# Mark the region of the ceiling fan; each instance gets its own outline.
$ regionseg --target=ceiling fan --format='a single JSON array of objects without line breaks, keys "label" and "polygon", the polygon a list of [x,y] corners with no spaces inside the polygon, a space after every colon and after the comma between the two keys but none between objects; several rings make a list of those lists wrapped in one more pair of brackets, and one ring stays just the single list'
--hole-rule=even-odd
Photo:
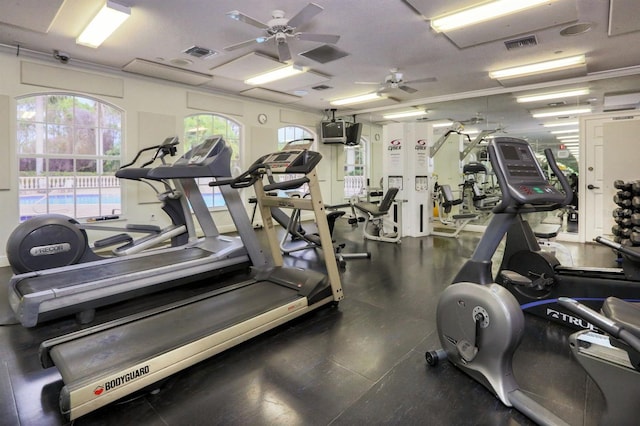
[{"label": "ceiling fan", "polygon": [[226,15],[235,20],[240,21],[264,30],[265,35],[229,46],[223,48],[224,50],[231,51],[256,44],[261,44],[273,39],[276,43],[278,52],[279,60],[285,62],[291,60],[291,53],[288,44],[288,39],[291,38],[302,40],[333,44],[337,43],[340,37],[339,35],[309,33],[297,31],[298,27],[302,26],[324,10],[322,7],[314,3],[310,3],[290,19],[286,18],[283,10],[273,10],[272,17],[266,24],[248,16],[236,10],[227,13]]},{"label": "ceiling fan", "polygon": [[436,81],[436,77],[431,77],[414,80],[406,81],[404,79],[403,73],[398,70],[398,68],[392,68],[389,73],[382,82],[376,82],[356,81],[355,84],[374,85],[380,85],[378,92],[384,92],[393,89],[398,89],[406,92],[407,93],[414,93],[418,90],[407,85],[408,84],[412,84],[432,82]]}]

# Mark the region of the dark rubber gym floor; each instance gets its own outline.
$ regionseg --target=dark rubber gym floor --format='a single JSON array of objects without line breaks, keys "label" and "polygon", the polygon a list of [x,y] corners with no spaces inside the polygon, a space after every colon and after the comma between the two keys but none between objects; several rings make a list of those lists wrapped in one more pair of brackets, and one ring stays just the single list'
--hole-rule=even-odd
[{"label": "dark rubber gym floor", "polygon": [[[439,347],[435,326],[435,309],[439,294],[473,250],[481,234],[465,233],[457,240],[439,237],[403,238],[400,245],[362,240],[362,228],[353,228],[340,219],[334,237],[347,243],[346,252],[371,251],[372,260],[350,260],[342,276],[345,299],[336,307],[321,309],[236,347],[169,378],[157,393],[139,395],[103,408],[77,420],[75,425],[374,425],[378,424],[419,425],[527,425],[532,423],[516,411],[503,406],[490,392],[446,362],[435,368],[425,365],[424,352]],[[595,425],[603,404],[599,391],[571,357],[568,342],[569,330],[527,315],[526,337],[515,355],[514,370],[522,389],[572,425]],[[13,324],[0,327],[0,425],[57,425],[66,423],[58,410],[57,396],[63,384],[55,368],[43,370],[38,361],[38,347],[41,341],[79,328],[71,318],[28,329]],[[96,319],[101,322],[205,290],[210,283],[198,284],[99,310]],[[575,265],[615,266],[612,251],[595,245],[566,244],[572,249]],[[289,265],[318,268],[317,256],[312,249],[286,258]],[[0,296],[0,320],[8,320],[6,296],[4,291]],[[3,267],[0,278],[7,282],[11,271]]]}]

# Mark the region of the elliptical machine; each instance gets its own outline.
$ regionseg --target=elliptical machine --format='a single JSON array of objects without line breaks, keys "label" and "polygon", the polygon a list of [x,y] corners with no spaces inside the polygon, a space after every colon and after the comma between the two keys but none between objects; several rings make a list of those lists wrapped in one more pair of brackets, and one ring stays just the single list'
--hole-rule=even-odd
[{"label": "elliptical machine", "polygon": [[[6,248],[7,257],[15,273],[23,273],[100,260],[106,258],[98,254],[93,250],[116,246],[112,251],[113,255],[120,256],[135,254],[170,240],[170,246],[175,247],[188,243],[189,239],[186,223],[186,215],[189,211],[183,196],[164,179],[155,179],[148,176],[150,170],[148,166],[157,161],[166,164],[165,156],[175,156],[179,141],[177,137],[168,137],[161,144],[141,149],[130,163],[123,165],[114,175],[120,179],[134,180],[147,184],[156,192],[156,196],[162,203],[161,209],[171,218],[171,225],[162,228],[158,226],[143,224],[130,224],[123,228],[96,224],[100,222],[106,224],[110,217],[102,217],[91,222],[81,223],[70,217],[59,214],[47,214],[34,217],[24,222],[14,229],[7,241]],[[126,231],[95,241],[91,248],[86,229],[105,231]],[[132,167],[144,153],[149,151],[155,151],[153,157],[138,167]],[[160,193],[149,181],[164,183],[165,191]],[[135,240],[128,232],[147,234]]]},{"label": "elliptical machine", "polygon": [[[437,306],[437,330],[443,349],[426,353],[426,360],[431,365],[436,365],[439,360],[447,358],[450,362],[492,391],[505,406],[512,406],[539,424],[561,425],[565,422],[522,392],[515,380],[512,369],[512,359],[524,333],[524,315],[515,297],[504,287],[494,282],[491,267],[491,260],[502,239],[521,212],[551,210],[567,202],[572,195],[568,182],[557,166],[550,148],[544,151],[553,171],[560,179],[564,194],[549,183],[536,159],[533,151],[527,142],[519,139],[500,137],[493,140],[488,147],[492,164],[502,191],[502,201],[493,209],[494,214],[471,259],[464,264],[451,285],[443,291]],[[518,280],[517,274],[512,273],[511,280]]]}]

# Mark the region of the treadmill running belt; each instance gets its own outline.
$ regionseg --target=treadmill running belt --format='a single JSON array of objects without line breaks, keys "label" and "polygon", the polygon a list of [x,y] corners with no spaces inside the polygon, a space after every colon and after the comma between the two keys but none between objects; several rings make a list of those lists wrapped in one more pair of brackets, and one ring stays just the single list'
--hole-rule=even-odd
[{"label": "treadmill running belt", "polygon": [[111,277],[125,276],[129,274],[165,266],[169,263],[175,264],[200,259],[209,256],[210,252],[197,248],[191,248],[168,253],[160,253],[153,255],[128,259],[124,257],[118,261],[95,265],[72,271],[64,271],[44,276],[37,276],[26,278],[17,283],[15,287],[17,291],[21,296],[57,288],[63,288]]},{"label": "treadmill running belt", "polygon": [[127,366],[149,359],[207,336],[299,298],[297,290],[285,287],[269,281],[258,281],[247,286],[154,315],[117,327],[92,334],[82,338],[57,345],[51,349],[50,355],[66,384],[74,383],[85,378],[121,370]]}]

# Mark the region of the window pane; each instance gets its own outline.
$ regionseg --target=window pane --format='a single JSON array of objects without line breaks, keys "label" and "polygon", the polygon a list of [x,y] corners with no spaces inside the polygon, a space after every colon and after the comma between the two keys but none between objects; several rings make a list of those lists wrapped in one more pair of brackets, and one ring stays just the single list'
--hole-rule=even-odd
[{"label": "window pane", "polygon": [[102,133],[102,155],[119,156],[121,152],[121,131],[117,130],[104,130]]},{"label": "window pane", "polygon": [[76,168],[77,174],[88,174],[93,175],[97,173],[97,169],[96,167],[97,163],[96,160],[80,159],[76,159]]},{"label": "window pane", "polygon": [[28,154],[43,153],[43,125],[24,122],[18,122],[17,136],[18,152],[20,154]]},{"label": "window pane", "polygon": [[100,116],[100,121],[99,126],[102,128],[121,129],[122,115],[120,111],[109,106],[104,104],[99,104]]},{"label": "window pane", "polygon": [[96,101],[90,99],[77,97],[75,98],[74,121],[74,125],[77,127],[96,127],[98,124],[98,117],[96,109],[97,107]]},{"label": "window pane", "polygon": [[76,135],[74,147],[74,153],[82,155],[98,155],[97,147],[96,132],[96,128],[76,128]]},{"label": "window pane", "polygon": [[72,154],[72,128],[68,126],[56,125],[47,125],[47,134],[46,153],[51,154]]},{"label": "window pane", "polygon": [[111,175],[115,173],[120,167],[120,163],[121,164],[119,160],[103,160],[102,163],[102,173]]},{"label": "window pane", "polygon": [[46,122],[51,123],[70,125],[73,125],[73,107],[74,97],[65,95],[52,95],[48,96]]},{"label": "window pane", "polygon": [[[37,118],[37,114],[36,97],[30,97],[28,98],[24,98],[17,101],[17,119],[20,121],[35,121]],[[39,121],[43,121],[41,116]]]}]

